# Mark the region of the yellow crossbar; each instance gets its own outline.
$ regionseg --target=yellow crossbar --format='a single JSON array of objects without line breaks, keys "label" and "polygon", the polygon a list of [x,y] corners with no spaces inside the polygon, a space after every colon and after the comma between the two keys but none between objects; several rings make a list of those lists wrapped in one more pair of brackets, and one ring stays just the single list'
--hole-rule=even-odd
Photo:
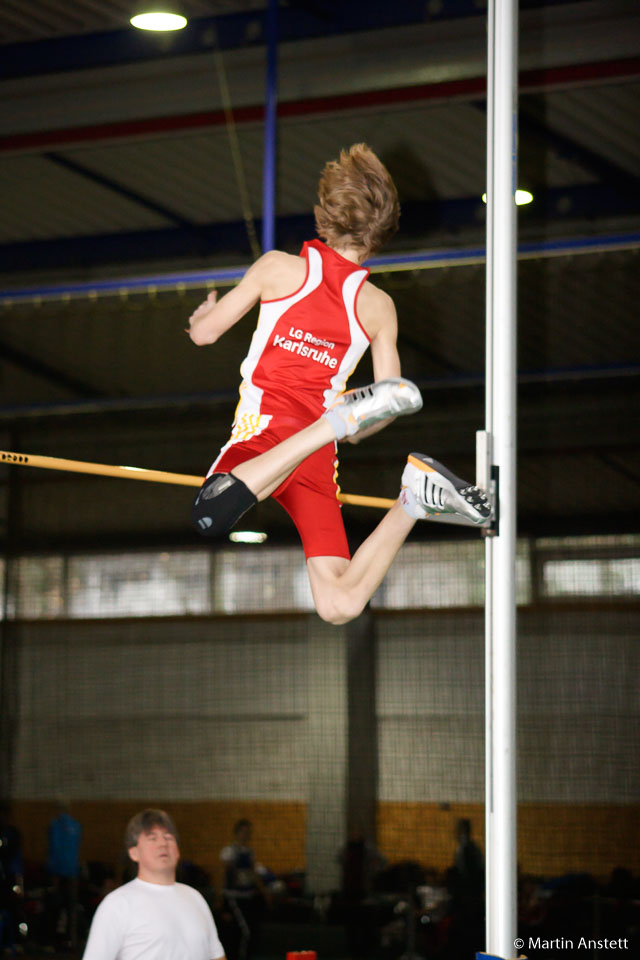
[{"label": "yellow crossbar", "polygon": [[[0,462],[5,464],[112,477],[195,487],[200,487],[204,480],[203,476],[174,473],[129,466],[120,466],[5,451],[0,451]],[[395,503],[392,499],[340,493],[337,498],[344,504],[388,509]]]}]

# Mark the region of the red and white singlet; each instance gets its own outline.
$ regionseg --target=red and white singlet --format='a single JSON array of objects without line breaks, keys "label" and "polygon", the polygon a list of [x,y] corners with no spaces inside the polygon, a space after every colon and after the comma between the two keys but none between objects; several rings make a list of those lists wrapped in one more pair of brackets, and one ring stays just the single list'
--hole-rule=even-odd
[{"label": "red and white singlet", "polygon": [[[208,473],[230,471],[239,463],[269,449],[288,436],[318,419],[344,389],[347,380],[371,342],[357,318],[356,301],[359,290],[369,275],[368,269],[357,266],[317,239],[304,243],[301,254],[307,261],[306,277],[301,287],[290,296],[261,302],[258,323],[247,355],[241,365],[242,381],[231,436]],[[292,516],[303,541],[306,555],[349,556],[337,498],[337,464],[334,444],[329,444],[305,460],[273,495]]]},{"label": "red and white singlet", "polygon": [[273,419],[277,422],[283,417],[294,418],[304,424],[315,421],[344,389],[347,380],[369,345],[369,339],[357,318],[355,307],[358,292],[370,272],[351,263],[317,239],[305,243],[301,253],[307,261],[306,278],[299,290],[287,297],[261,302],[259,318],[248,353],[241,366],[242,383],[230,443],[247,440],[261,433]]}]

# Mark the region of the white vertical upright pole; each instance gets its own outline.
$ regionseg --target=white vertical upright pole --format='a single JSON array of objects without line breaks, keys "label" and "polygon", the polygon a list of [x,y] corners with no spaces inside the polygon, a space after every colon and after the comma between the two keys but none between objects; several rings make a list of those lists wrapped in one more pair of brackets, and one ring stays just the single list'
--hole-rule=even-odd
[{"label": "white vertical upright pole", "polygon": [[266,74],[263,187],[262,246],[262,252],[266,253],[276,246],[276,190],[277,168],[277,108],[278,62],[278,0],[268,0],[267,15],[267,70]]},{"label": "white vertical upright pole", "polygon": [[486,540],[486,953],[494,957],[511,958],[519,954],[513,943],[517,933],[516,766],[515,550],[516,542],[516,182],[517,135],[517,0],[488,0],[487,247],[486,280],[487,299],[486,402],[486,427],[491,443],[493,471],[497,478],[497,535]]}]

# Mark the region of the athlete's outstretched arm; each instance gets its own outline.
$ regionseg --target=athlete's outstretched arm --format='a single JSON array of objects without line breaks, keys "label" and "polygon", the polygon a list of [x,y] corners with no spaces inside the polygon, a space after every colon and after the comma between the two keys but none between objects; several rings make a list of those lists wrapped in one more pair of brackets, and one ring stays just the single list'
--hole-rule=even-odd
[{"label": "athlete's outstretched arm", "polygon": [[204,302],[190,315],[188,332],[192,341],[197,345],[205,345],[213,343],[244,316],[260,300],[265,273],[269,271],[273,250],[258,259],[249,269],[239,283],[218,301],[216,290],[212,291]]}]

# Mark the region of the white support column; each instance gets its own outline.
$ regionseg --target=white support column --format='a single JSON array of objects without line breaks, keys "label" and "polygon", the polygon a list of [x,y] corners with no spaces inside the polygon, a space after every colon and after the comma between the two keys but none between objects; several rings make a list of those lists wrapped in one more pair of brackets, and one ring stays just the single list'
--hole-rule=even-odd
[{"label": "white support column", "polygon": [[512,958],[519,954],[513,943],[517,935],[516,746],[515,566],[516,520],[516,216],[515,202],[517,153],[517,0],[489,0],[488,11],[487,241],[486,289],[487,293],[486,429],[490,437],[493,469],[498,478],[497,535],[486,539],[486,904],[486,952],[493,957]]}]

